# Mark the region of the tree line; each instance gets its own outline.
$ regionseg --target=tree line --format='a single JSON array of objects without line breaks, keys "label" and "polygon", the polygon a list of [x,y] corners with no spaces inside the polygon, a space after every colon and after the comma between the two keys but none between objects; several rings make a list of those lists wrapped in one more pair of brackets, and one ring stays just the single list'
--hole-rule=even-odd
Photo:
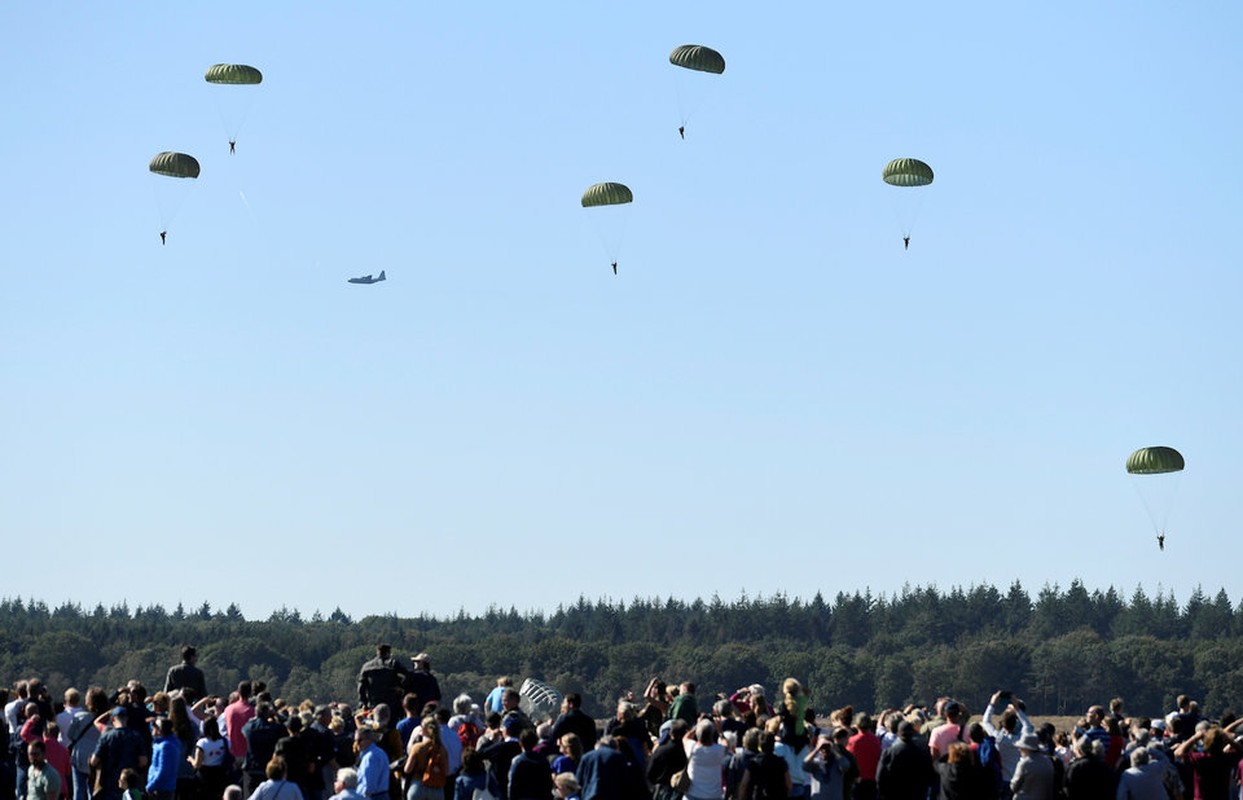
[{"label": "tree line", "polygon": [[640,692],[653,675],[675,682],[692,680],[708,694],[758,682],[775,689],[785,677],[797,677],[808,689],[815,708],[822,713],[843,705],[877,709],[953,695],[979,712],[993,691],[1005,688],[1026,699],[1030,713],[1072,715],[1119,695],[1135,714],[1168,711],[1179,693],[1197,697],[1210,714],[1243,707],[1243,608],[1235,608],[1223,588],[1212,598],[1197,588],[1183,605],[1169,592],[1150,597],[1139,587],[1127,599],[1114,589],[1088,591],[1079,580],[1064,588],[1046,585],[1032,597],[1017,581],[1004,591],[988,585],[966,588],[908,587],[892,595],[858,591],[804,600],[783,595],[687,601],[655,598],[578,600],[551,613],[492,607],[482,614],[440,618],[423,613],[352,618],[337,609],[327,616],[281,608],[265,620],[247,620],[237,606],[165,609],[158,605],[85,609],[71,602],[52,608],[40,600],[0,599],[0,673],[9,681],[38,675],[56,692],[68,686],[117,688],[132,677],[157,690],[182,645],[195,644],[210,690],[224,692],[245,678],[265,680],[277,695],[292,701],[355,700],[357,671],[380,640],[390,642],[399,655],[428,651],[446,696],[469,691],[478,701],[502,675],[538,678],[562,690],[582,693],[585,710],[598,717],[610,716],[617,697],[627,690]]}]

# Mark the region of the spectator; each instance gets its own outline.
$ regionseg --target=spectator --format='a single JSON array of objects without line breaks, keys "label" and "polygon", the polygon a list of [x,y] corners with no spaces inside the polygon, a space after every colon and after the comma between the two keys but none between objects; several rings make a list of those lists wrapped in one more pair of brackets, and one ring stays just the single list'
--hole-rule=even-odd
[{"label": "spectator", "polygon": [[358,678],[358,693],[360,709],[370,709],[382,703],[393,709],[399,707],[403,694],[400,687],[410,673],[409,669],[392,657],[390,644],[379,644],[376,648],[376,656],[362,665]]},{"label": "spectator", "polygon": [[[1020,762],[1016,765],[1010,785],[1013,800],[1054,800],[1054,768],[1049,756],[1043,752],[1038,736],[1034,732],[1023,736],[1017,744],[1020,754]],[[1103,795],[1096,800],[1106,800],[1110,795]]]},{"label": "spectator", "polygon": [[279,756],[275,756],[265,765],[265,772],[266,780],[258,784],[254,790],[249,796],[248,800],[303,800],[296,785],[292,782],[287,780],[286,764]]},{"label": "spectator", "polygon": [[120,778],[122,770],[128,768],[144,770],[148,763],[142,737],[128,726],[128,710],[123,706],[118,706],[111,711],[111,728],[102,734],[90,759],[90,766],[99,772],[100,800],[121,800]]},{"label": "spectator", "polygon": [[574,733],[580,742],[583,751],[589,751],[594,749],[597,736],[597,730],[595,720],[581,710],[582,697],[578,692],[569,692],[564,696],[560,714],[552,727],[551,736],[559,742],[566,733]]},{"label": "spectator", "polygon": [[170,668],[167,673],[164,687],[164,691],[171,694],[175,691],[180,691],[190,705],[207,696],[204,674],[196,665],[197,661],[197,652],[194,646],[185,646],[181,652],[182,662]]}]

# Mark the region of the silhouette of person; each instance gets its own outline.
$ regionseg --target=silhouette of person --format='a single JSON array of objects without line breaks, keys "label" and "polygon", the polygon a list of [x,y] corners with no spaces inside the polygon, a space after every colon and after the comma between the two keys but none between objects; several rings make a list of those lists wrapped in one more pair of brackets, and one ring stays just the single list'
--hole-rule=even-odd
[{"label": "silhouette of person", "polygon": [[610,265],[612,266],[613,274],[616,275],[617,273],[618,265],[616,261],[615,261]]},{"label": "silhouette of person", "polygon": [[680,126],[678,129],[681,138],[684,140],[685,136],[684,134],[685,128],[685,126]]},{"label": "silhouette of person", "polygon": [[230,139],[229,142],[230,153],[231,155],[235,154],[235,146],[236,142],[234,139]]},{"label": "silhouette of person", "polygon": [[165,230],[166,231],[161,231],[159,235],[160,235],[162,245],[166,245],[166,237],[167,231]]},{"label": "silhouette of person", "polygon": [[1159,550],[1164,551],[1164,546],[1165,536],[1163,532],[1158,534],[1157,539]]}]

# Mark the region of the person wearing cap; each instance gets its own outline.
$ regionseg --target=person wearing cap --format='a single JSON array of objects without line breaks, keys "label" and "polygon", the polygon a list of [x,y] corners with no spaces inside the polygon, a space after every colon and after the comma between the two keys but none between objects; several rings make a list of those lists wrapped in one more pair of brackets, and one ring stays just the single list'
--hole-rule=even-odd
[{"label": "person wearing cap", "polygon": [[418,700],[418,706],[421,713],[429,703],[439,704],[441,700],[441,691],[436,677],[431,673],[430,656],[424,651],[411,658],[413,670],[406,673],[403,679],[403,687],[406,692],[414,694]]},{"label": "person wearing cap", "polygon": [[128,710],[123,706],[117,706],[111,713],[111,728],[102,734],[90,759],[90,766],[98,771],[99,797],[103,800],[121,800],[122,792],[119,783],[122,770],[129,768],[141,770],[146,768],[148,761],[142,736],[128,726]]},{"label": "person wearing cap", "polygon": [[1034,731],[1025,734],[1018,740],[1017,747],[1021,756],[1010,783],[1013,800],[1053,800],[1055,787],[1053,764],[1049,757],[1042,749],[1039,737]]},{"label": "person wearing cap", "polygon": [[363,664],[358,677],[358,693],[360,709],[369,709],[383,703],[391,708],[400,708],[402,696],[401,686],[410,674],[410,670],[403,664],[392,656],[390,645],[382,643],[376,646],[376,656]]}]

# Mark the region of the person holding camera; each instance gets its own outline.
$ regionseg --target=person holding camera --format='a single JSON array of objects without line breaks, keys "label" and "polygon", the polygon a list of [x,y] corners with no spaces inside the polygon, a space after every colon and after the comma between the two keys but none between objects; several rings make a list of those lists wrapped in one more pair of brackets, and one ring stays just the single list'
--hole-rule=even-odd
[{"label": "person holding camera", "polygon": [[[998,691],[994,693],[984,711],[981,723],[988,735],[994,736],[1001,765],[1003,789],[1009,786],[1021,758],[1020,743],[1027,737],[1035,737],[1037,732],[1025,713],[1025,704],[1008,691]],[[1001,716],[1001,727],[997,728],[992,724],[996,709],[1002,703],[1006,704]]]}]

